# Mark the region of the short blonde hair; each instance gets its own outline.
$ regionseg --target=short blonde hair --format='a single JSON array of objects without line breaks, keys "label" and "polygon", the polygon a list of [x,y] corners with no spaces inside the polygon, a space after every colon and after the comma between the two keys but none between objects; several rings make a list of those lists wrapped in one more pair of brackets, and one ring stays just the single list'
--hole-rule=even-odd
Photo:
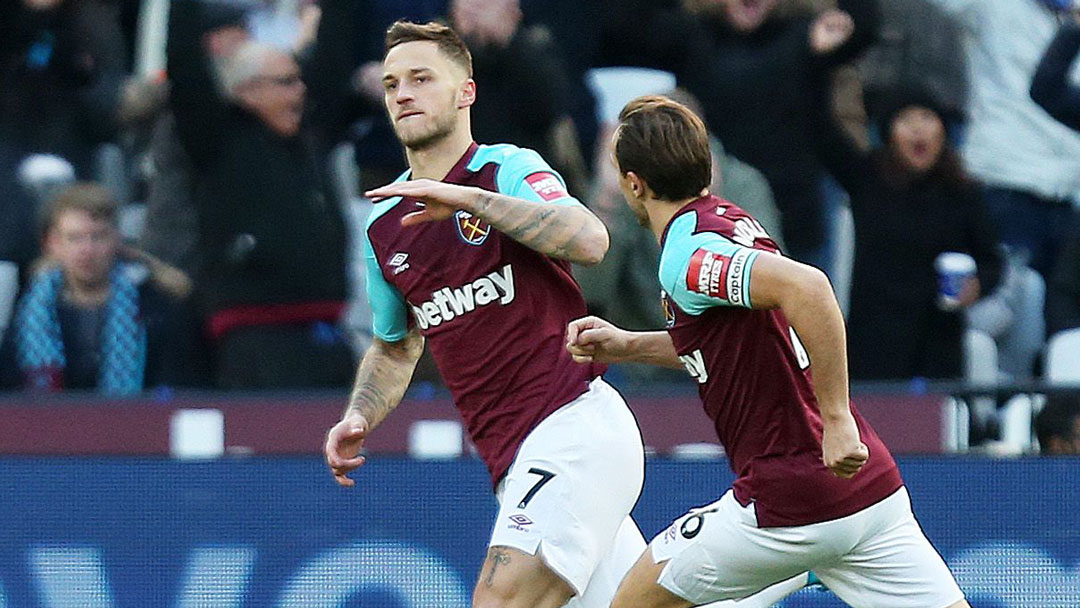
[{"label": "short blonde hair", "polygon": [[78,182],[65,189],[47,204],[41,219],[41,232],[43,236],[53,229],[60,216],[67,211],[81,211],[86,213],[96,220],[106,221],[114,227],[118,227],[119,221],[119,203],[109,190],[99,184],[90,182]]}]

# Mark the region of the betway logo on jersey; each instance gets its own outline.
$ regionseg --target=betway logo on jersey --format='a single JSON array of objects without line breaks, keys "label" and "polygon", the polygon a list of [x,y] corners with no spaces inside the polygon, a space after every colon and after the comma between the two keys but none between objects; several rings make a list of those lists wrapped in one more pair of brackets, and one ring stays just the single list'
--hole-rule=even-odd
[{"label": "betway logo on jersey", "polygon": [[432,299],[421,304],[411,306],[419,327],[424,330],[450,321],[455,318],[472,312],[478,308],[496,302],[504,306],[512,303],[516,295],[511,264],[507,264],[497,271],[492,272],[460,287],[445,287],[435,290],[432,294]]}]

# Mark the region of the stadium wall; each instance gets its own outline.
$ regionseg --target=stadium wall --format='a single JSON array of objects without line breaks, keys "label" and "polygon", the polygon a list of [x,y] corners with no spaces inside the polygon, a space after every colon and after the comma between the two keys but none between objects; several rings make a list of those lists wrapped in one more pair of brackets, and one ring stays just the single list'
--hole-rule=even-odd
[{"label": "stadium wall", "polygon": [[[357,475],[358,486],[350,490],[336,487],[319,457],[257,457],[184,462],[160,458],[5,457],[0,465],[0,608],[331,608],[454,608],[468,606],[469,590],[482,558],[495,509],[487,473],[478,460],[421,461],[375,456]],[[962,457],[910,457],[899,460],[922,526],[953,568],[975,607],[1080,607],[1080,467],[1074,459],[991,460]],[[712,502],[733,478],[723,461],[684,461],[656,458],[648,463],[646,488],[634,514],[646,535],[655,534],[689,506]],[[829,592],[806,590],[786,601],[787,608],[842,606]]]}]

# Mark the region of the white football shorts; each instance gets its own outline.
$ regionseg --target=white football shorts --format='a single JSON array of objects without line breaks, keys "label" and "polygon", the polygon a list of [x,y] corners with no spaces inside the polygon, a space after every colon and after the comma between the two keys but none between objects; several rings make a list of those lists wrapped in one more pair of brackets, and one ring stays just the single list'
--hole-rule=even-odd
[{"label": "white football shorts", "polygon": [[840,599],[856,608],[944,608],[964,598],[945,562],[929,542],[914,517],[906,488],[901,488],[887,498],[848,517],[804,526],[758,528],[753,503],[743,508],[730,489],[719,501],[683,515],[649,544],[655,563],[667,561],[657,582],[671,592],[695,604],[746,597],[801,572],[812,570]]},{"label": "white football shorts", "polygon": [[630,513],[642,490],[644,474],[644,451],[638,423],[619,393],[600,378],[596,378],[585,393],[548,416],[525,439],[508,471],[495,492],[500,505],[489,546],[503,546],[541,557],[546,565],[573,588],[575,595],[567,607],[607,608],[623,576],[642,554],[647,546]]}]

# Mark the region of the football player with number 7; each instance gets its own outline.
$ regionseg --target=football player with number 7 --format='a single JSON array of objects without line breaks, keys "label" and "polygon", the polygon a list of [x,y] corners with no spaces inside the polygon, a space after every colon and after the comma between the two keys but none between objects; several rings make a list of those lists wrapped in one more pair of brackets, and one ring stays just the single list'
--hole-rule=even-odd
[{"label": "football player with number 7", "polygon": [[633,99],[622,111],[612,144],[622,192],[642,225],[652,230],[661,244],[659,272],[668,331],[626,331],[593,316],[569,323],[567,349],[580,363],[631,361],[686,368],[698,384],[701,398],[738,479],[716,503],[689,512],[656,537],[621,583],[611,608],[677,608],[745,598],[771,585],[810,570],[846,603],[858,607],[958,608],[968,606],[950,571],[917,524],[897,466],[885,445],[849,401],[844,321],[828,279],[820,270],[784,257],[759,224],[736,205],[708,194],[712,162],[704,123],[685,107],[662,96]]}]

